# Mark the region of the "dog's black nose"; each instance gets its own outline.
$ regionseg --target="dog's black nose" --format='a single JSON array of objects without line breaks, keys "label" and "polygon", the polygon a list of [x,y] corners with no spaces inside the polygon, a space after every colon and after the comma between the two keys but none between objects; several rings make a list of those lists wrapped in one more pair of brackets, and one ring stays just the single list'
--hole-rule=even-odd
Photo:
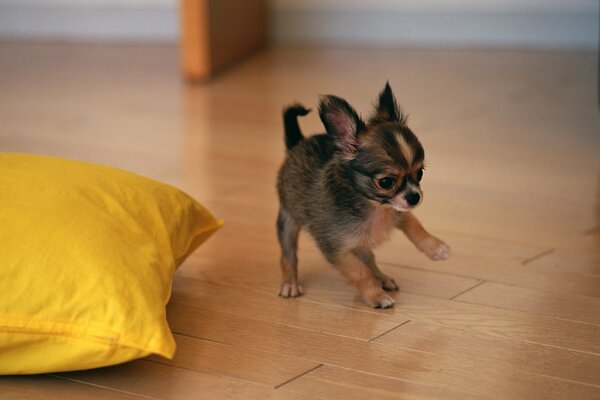
[{"label": "dog's black nose", "polygon": [[407,202],[410,206],[414,206],[418,204],[420,200],[420,194],[417,192],[411,192],[405,196],[405,198]]}]

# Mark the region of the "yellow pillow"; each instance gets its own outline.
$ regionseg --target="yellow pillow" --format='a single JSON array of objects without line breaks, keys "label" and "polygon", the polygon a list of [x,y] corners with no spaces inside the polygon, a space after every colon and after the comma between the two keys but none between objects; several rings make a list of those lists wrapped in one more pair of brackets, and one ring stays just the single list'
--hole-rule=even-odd
[{"label": "yellow pillow", "polygon": [[0,374],[27,374],[85,369],[116,364],[155,353],[170,359],[175,353],[175,343],[166,320],[165,306],[169,299],[173,274],[177,266],[221,225],[204,207],[176,188],[114,168],[42,156],[0,152]]}]

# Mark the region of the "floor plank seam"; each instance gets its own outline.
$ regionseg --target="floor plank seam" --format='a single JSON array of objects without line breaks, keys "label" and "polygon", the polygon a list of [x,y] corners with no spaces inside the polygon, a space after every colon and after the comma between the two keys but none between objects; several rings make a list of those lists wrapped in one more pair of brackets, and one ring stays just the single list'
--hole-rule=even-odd
[{"label": "floor plank seam", "polygon": [[600,384],[597,385],[585,382],[554,376],[538,373],[533,372],[520,369],[519,371],[528,374],[536,376],[539,376],[556,380],[563,381],[586,386],[600,389]]},{"label": "floor plank seam", "polygon": [[[208,376],[213,377],[229,379],[254,385],[266,387],[272,387],[265,383],[255,381],[248,379],[244,379],[238,376],[230,375],[191,368],[164,362],[157,360],[145,358],[140,360],[140,361],[158,364],[168,367],[192,372],[194,373]],[[228,343],[215,342],[215,343],[226,344]],[[148,397],[153,400],[156,398]],[[162,399],[155,399],[160,400]]]},{"label": "floor plank seam", "polygon": [[403,268],[413,270],[447,276],[451,276],[461,278],[477,280],[478,278],[473,276],[456,273],[450,272],[445,272],[428,269],[426,268],[416,267],[404,264],[400,264],[392,262],[386,261],[380,261],[379,264],[382,265],[386,265],[393,268]]},{"label": "floor plank seam", "polygon": [[[205,341],[221,345],[230,346],[236,348],[245,348],[247,347],[231,343],[198,336],[188,334],[175,331],[172,331],[173,335],[176,335],[185,337],[196,340]],[[290,357],[281,353],[259,350],[266,353],[269,353]],[[171,365],[171,364],[160,362],[161,361],[147,359],[147,361],[150,361],[166,365]],[[187,368],[181,367],[185,369]]]},{"label": "floor plank seam", "polygon": [[[229,342],[215,340],[192,335],[179,333],[174,331],[173,330],[173,334],[187,337],[193,339],[211,342],[239,349],[247,349],[250,348],[243,345],[236,344]],[[254,349],[257,351],[263,353],[275,355],[295,360],[299,359],[311,362],[318,363],[320,362],[314,359],[308,358],[299,357],[276,351],[263,349]],[[204,373],[204,372],[189,368],[179,366],[165,362],[147,358],[143,360],[151,362],[188,370],[198,372]],[[358,342],[366,342],[365,338],[363,340],[351,337],[345,337]],[[327,333],[324,334],[328,335],[337,336]],[[216,375],[219,376],[223,376],[230,377],[225,375]],[[246,381],[250,382],[257,383],[252,381]],[[298,329],[304,329],[302,328],[295,328]]]},{"label": "floor plank seam", "polygon": [[549,249],[544,251],[527,259],[522,261],[520,264],[525,265],[529,264],[555,252],[556,250],[555,248],[551,248]]},{"label": "floor plank seam", "polygon": [[[379,373],[373,372],[366,370],[337,365],[332,365],[336,368],[349,371],[354,371],[365,375],[392,380],[395,381],[409,383],[414,385],[418,385],[423,387],[432,388],[443,390],[450,390],[457,393],[467,393],[469,392],[464,392],[459,389],[457,390],[455,386],[451,386],[444,384],[427,381],[427,382],[416,379],[411,379],[394,375],[390,375],[385,373]],[[487,400],[494,400],[490,398],[488,398],[484,398]],[[331,365],[326,363],[325,365]]]},{"label": "floor plank seam", "polygon": [[[216,311],[223,314],[255,321],[298,329],[310,332],[323,333],[330,335],[364,342],[370,340],[366,337],[350,336],[332,332],[324,331],[320,329],[312,329],[308,327],[296,325],[279,321],[274,321],[269,319],[252,317],[237,314],[225,311]],[[194,336],[178,331],[172,331],[173,334],[184,336],[196,339],[211,341],[217,343],[228,344],[206,338]],[[184,302],[173,301],[173,304],[176,304],[187,307],[193,307],[204,310],[211,311],[215,311],[210,308],[206,308],[189,304]],[[298,299],[294,301],[305,301],[314,304],[329,306],[331,304],[305,299]],[[351,309],[351,310],[364,313],[375,314],[368,311]],[[398,322],[394,319],[390,318],[390,322]],[[336,306],[339,308],[346,308],[342,306]]]},{"label": "floor plank seam", "polygon": [[368,340],[368,342],[372,342],[381,337],[409,323],[412,320],[408,320],[404,322],[395,326],[372,338]]},{"label": "floor plank seam", "polygon": [[81,384],[105,390],[124,394],[145,399],[156,400],[162,400],[161,398],[150,396],[145,395],[138,393],[131,392],[118,389],[97,384],[85,381],[64,376],[60,374],[51,373],[46,375],[59,379],[60,379],[74,383]]},{"label": "floor plank seam", "polygon": [[274,389],[278,389],[287,384],[304,376],[316,370],[324,365],[325,364],[321,363],[316,366],[294,377],[274,387],[276,388]]},{"label": "floor plank seam", "polygon": [[479,239],[487,242],[498,243],[511,246],[515,246],[531,248],[535,248],[546,247],[539,243],[532,243],[528,241],[518,240],[511,240],[506,238],[506,236],[502,235],[493,236],[479,233],[475,233],[471,231],[467,230],[445,229],[441,229],[437,230],[441,237],[450,237],[454,235],[461,236],[464,238]]},{"label": "floor plank seam", "polygon": [[487,331],[486,335],[493,337],[501,338],[507,340],[518,342],[528,343],[543,346],[559,349],[584,354],[595,356],[600,356],[600,352],[598,352],[591,350],[584,350],[566,346],[562,346],[554,344],[551,344],[525,338],[517,338],[509,335],[505,335],[488,332]]},{"label": "floor plank seam", "polygon": [[[234,344],[227,342],[212,339],[188,334],[175,331],[171,332],[175,335],[181,336],[197,340],[205,341],[236,348],[246,348],[245,346]],[[275,354],[290,357],[284,354],[271,351],[258,350],[262,352]],[[161,363],[159,361],[149,360],[150,361]],[[165,365],[171,365],[166,363],[165,363]],[[302,327],[297,329],[303,329]],[[359,339],[354,339],[357,340]]]},{"label": "floor plank seam", "polygon": [[[493,305],[480,303],[475,301],[471,301],[459,299],[455,301],[465,304],[488,307],[500,310],[510,311],[514,311],[531,315],[540,318],[545,318],[558,320],[567,322],[580,324],[592,326],[596,327],[600,327],[600,323],[580,320],[563,317],[558,316],[549,314],[544,314],[542,313],[524,309],[503,307],[498,305]],[[499,283],[494,281],[488,281],[494,283]],[[596,298],[590,297],[593,299],[598,299]]]},{"label": "floor plank seam", "polygon": [[483,280],[479,282],[478,283],[455,295],[448,299],[451,301],[464,294],[478,287],[487,282],[487,280]]}]

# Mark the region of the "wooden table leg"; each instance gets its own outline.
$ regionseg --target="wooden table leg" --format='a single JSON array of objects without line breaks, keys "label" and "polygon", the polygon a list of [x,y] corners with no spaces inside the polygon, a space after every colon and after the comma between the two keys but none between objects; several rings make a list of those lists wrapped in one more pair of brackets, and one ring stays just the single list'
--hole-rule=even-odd
[{"label": "wooden table leg", "polygon": [[220,70],[262,46],[266,43],[267,20],[267,4],[265,0],[181,0],[181,47],[182,69],[185,78],[192,81],[205,80],[211,77]]}]

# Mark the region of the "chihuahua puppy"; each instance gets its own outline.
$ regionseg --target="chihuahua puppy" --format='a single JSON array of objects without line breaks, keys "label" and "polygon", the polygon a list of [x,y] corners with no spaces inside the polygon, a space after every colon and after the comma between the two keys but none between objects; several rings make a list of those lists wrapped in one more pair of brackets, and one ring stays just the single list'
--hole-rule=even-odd
[{"label": "chihuahua puppy", "polygon": [[312,235],[326,259],[338,269],[356,288],[366,303],[375,308],[391,308],[395,302],[385,291],[398,290],[397,283],[378,268],[372,249],[387,239],[393,228],[401,229],[418,249],[434,260],[446,259],[450,253],[449,247],[442,241],[426,231],[411,211],[421,203],[423,195],[420,185],[424,170],[424,149],[415,134],[409,129],[388,83],[380,94],[374,115],[365,123],[344,99],[331,95],[321,96],[319,114],[327,132],[304,139],[296,117],[308,114],[309,110],[300,105],[294,105],[284,110],[285,142],[287,149],[287,156],[278,174],[277,184],[280,206],[276,225],[281,251],[280,261],[283,278],[278,294],[283,297],[295,297],[303,294],[303,289],[298,283],[297,260],[297,242],[300,229],[304,228]]}]

